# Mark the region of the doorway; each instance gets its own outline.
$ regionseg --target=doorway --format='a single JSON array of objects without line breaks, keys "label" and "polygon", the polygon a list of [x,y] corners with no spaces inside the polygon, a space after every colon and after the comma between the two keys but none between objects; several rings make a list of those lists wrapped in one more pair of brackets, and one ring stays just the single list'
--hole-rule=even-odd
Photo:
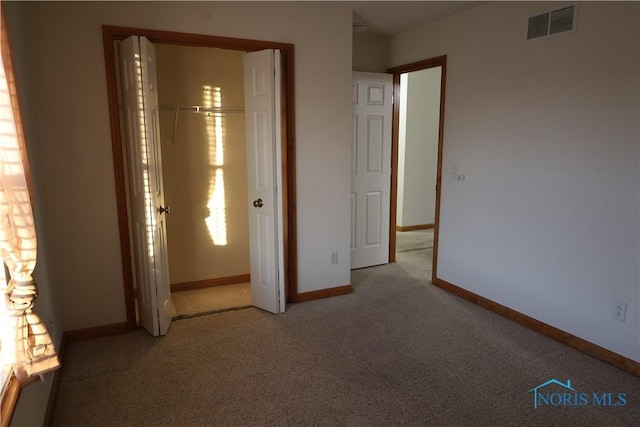
[{"label": "doorway", "polygon": [[[432,279],[436,277],[437,263],[437,249],[440,199],[446,72],[446,55],[397,67],[388,70],[394,77],[393,131],[392,138],[392,160],[390,234],[390,262],[396,261],[396,250],[408,250],[433,248],[432,265]],[[402,242],[399,246],[399,233],[408,233],[402,236]]]},{"label": "doorway", "polygon": [[124,288],[127,319],[127,328],[131,330],[137,327],[135,295],[134,265],[131,258],[132,240],[128,219],[125,171],[120,130],[122,125],[119,111],[116,72],[115,45],[118,41],[133,35],[143,36],[149,39],[152,43],[198,47],[208,47],[249,52],[267,49],[278,49],[282,55],[282,80],[283,144],[281,148],[282,196],[283,236],[285,236],[283,254],[285,293],[284,297],[287,301],[297,296],[296,267],[295,154],[293,103],[294,98],[293,65],[293,45],[280,43],[229,38],[118,27],[103,26],[103,34],[110,114],[118,215],[119,219]]},{"label": "doorway", "polygon": [[243,62],[245,51],[166,44],[155,44],[159,108],[159,122],[165,202],[171,209],[167,219],[168,260],[172,303],[175,308],[174,319],[251,305],[249,232],[244,101]]}]

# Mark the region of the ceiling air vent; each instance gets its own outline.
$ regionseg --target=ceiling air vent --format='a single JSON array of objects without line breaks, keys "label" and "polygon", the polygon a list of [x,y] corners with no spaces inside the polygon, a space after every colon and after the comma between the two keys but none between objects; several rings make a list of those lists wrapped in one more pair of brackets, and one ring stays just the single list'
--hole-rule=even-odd
[{"label": "ceiling air vent", "polygon": [[576,27],[576,16],[577,8],[575,4],[543,13],[537,14],[528,18],[527,33],[527,40],[529,40],[570,31],[575,31]]}]

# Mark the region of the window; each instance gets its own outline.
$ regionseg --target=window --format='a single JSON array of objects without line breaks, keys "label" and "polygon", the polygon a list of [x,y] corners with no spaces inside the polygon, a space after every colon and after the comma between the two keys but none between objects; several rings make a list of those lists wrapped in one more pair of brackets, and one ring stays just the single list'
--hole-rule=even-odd
[{"label": "window", "polygon": [[28,166],[10,50],[4,15],[2,15],[0,29],[1,50],[0,61],[0,257],[10,274],[5,274],[5,269],[0,267],[0,366],[2,366],[0,387],[4,390],[6,383],[2,380],[7,374],[4,365],[11,364],[14,375],[23,386],[37,379],[43,374],[59,367],[58,359],[46,327],[32,309],[33,303],[37,295],[37,288],[32,276],[36,261],[37,245],[28,178]]},{"label": "window", "polygon": [[[7,329],[9,324],[7,308],[4,301],[7,285],[6,274],[4,265],[0,257],[0,402],[8,386],[12,371],[7,353],[8,353],[7,339],[9,331]],[[0,134],[4,141],[6,133],[10,131],[6,128],[10,125],[15,126],[11,112],[11,101],[6,76],[4,62],[0,55]],[[2,22],[2,38],[5,38],[5,33],[4,16]],[[3,346],[3,338],[6,340]]]}]

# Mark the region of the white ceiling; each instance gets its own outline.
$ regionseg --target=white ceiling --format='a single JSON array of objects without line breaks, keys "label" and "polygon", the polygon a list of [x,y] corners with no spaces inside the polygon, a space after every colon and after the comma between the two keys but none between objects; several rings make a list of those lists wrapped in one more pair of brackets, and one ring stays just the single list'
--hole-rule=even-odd
[{"label": "white ceiling", "polygon": [[353,1],[354,19],[353,24],[367,24],[367,33],[391,36],[408,29],[440,19],[448,15],[485,3],[480,1]]}]

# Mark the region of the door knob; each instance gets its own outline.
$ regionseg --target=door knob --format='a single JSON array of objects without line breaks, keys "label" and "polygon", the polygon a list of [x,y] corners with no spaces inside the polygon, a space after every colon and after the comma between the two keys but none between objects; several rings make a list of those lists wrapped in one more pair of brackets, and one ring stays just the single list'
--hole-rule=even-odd
[{"label": "door knob", "polygon": [[166,213],[166,214],[170,214],[170,208],[169,206],[163,207],[161,204],[160,207],[156,210],[158,210],[159,214]]},{"label": "door knob", "polygon": [[263,202],[260,198],[254,201],[253,202],[253,206],[259,208],[263,207]]}]

